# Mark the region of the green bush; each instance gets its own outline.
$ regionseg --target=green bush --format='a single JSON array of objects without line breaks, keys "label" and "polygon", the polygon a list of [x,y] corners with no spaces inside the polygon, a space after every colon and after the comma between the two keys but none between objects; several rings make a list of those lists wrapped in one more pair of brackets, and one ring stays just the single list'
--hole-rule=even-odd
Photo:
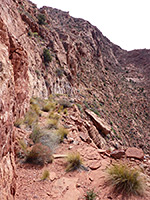
[{"label": "green bush", "polygon": [[120,194],[124,196],[141,195],[143,192],[143,180],[141,179],[139,171],[136,169],[132,169],[132,168],[128,166],[124,163],[125,164],[116,164],[109,167],[107,173],[108,171],[108,178],[107,183],[111,186],[112,186],[113,193],[114,193],[118,195]]},{"label": "green bush", "polygon": [[86,200],[95,200],[95,199],[97,195],[94,191],[94,189],[87,191],[87,193],[85,197],[86,197]]},{"label": "green bush", "polygon": [[45,24],[46,19],[45,15],[41,14],[38,14],[37,19],[38,17],[38,24],[41,25],[45,25],[46,23]]},{"label": "green bush", "polygon": [[63,69],[57,68],[56,70],[56,74],[59,78],[63,78],[62,77],[64,73]]},{"label": "green bush", "polygon": [[44,62],[45,64],[51,62],[52,60],[52,58],[48,49],[46,48],[44,48],[43,52]]}]

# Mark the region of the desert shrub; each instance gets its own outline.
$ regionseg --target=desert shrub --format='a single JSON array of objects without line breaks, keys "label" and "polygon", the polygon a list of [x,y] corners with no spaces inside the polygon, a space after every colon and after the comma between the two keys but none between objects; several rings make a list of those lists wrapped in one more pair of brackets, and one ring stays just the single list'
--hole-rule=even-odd
[{"label": "desert shrub", "polygon": [[41,25],[45,25],[46,18],[45,15],[41,14],[38,14],[37,19],[38,17],[38,24]]},{"label": "desert shrub", "polygon": [[37,32],[34,32],[33,35],[34,37],[38,37],[39,36]]},{"label": "desert shrub", "polygon": [[17,121],[14,122],[14,126],[18,128],[20,128],[20,126],[23,122],[23,119],[19,118],[15,120]]},{"label": "desert shrub", "polygon": [[30,30],[28,33],[29,38],[30,36],[31,38],[33,34]]},{"label": "desert shrub", "polygon": [[59,68],[57,68],[56,70],[56,74],[59,78],[63,78],[62,77],[64,73],[64,70]]},{"label": "desert shrub", "polygon": [[40,127],[37,125],[36,124],[33,128],[32,133],[30,135],[30,140],[31,138],[33,142],[36,143],[39,141],[39,137],[41,136],[41,133],[42,135]]},{"label": "desert shrub", "polygon": [[34,111],[30,110],[26,113],[24,120],[24,124],[25,123],[30,127],[36,122],[38,121],[38,117],[36,113]]},{"label": "desert shrub", "polygon": [[44,63],[48,63],[51,62],[52,58],[48,49],[46,48],[45,47],[43,51]]},{"label": "desert shrub", "polygon": [[82,163],[83,163],[79,153],[70,153],[69,155],[68,153],[67,160],[67,165],[66,170],[67,172],[72,171],[79,169],[82,165]]},{"label": "desert shrub", "polygon": [[50,174],[48,170],[44,170],[43,174],[42,175],[41,180],[43,180],[43,181],[47,179],[49,179]]},{"label": "desert shrub", "polygon": [[53,111],[52,110],[49,114],[49,118],[52,119],[59,120],[60,117],[61,116]]},{"label": "desert shrub", "polygon": [[63,106],[61,104],[58,109],[58,113],[61,113],[63,110]]},{"label": "desert shrub", "polygon": [[63,127],[59,127],[57,131],[56,132],[60,137],[60,141],[62,142],[64,138],[66,138],[69,132],[68,130]]},{"label": "desert shrub", "polygon": [[46,105],[43,105],[42,110],[45,112],[49,112],[50,110],[54,110],[56,108],[56,104],[57,103],[48,101],[44,104]]},{"label": "desert shrub", "polygon": [[137,169],[133,169],[125,164],[121,164],[116,164],[109,167],[107,173],[108,171],[108,176],[107,185],[108,183],[111,187],[112,186],[113,193],[114,193],[117,195],[121,194],[124,196],[141,195],[143,192],[143,180],[141,179],[139,171]]},{"label": "desert shrub", "polygon": [[56,134],[54,130],[42,129],[41,133],[42,131],[42,133],[40,136],[39,134],[38,141],[39,142],[44,145],[49,147],[52,151],[55,150],[55,149],[58,145],[60,142],[60,136]]},{"label": "desert shrub", "polygon": [[79,110],[79,111],[83,112],[83,108],[82,108],[81,104],[76,104]]},{"label": "desert shrub", "polygon": [[43,165],[47,163],[51,163],[53,159],[51,150],[50,149],[50,148],[39,143],[35,144],[32,148],[32,149],[26,156],[26,162],[35,164],[39,165]]},{"label": "desert shrub", "polygon": [[94,189],[87,191],[85,198],[86,196],[86,200],[95,200],[97,195],[94,191]]},{"label": "desert shrub", "polygon": [[39,116],[41,116],[41,112],[40,108],[38,104],[32,104],[30,107],[32,111],[33,111]]},{"label": "desert shrub", "polygon": [[66,116],[67,113],[67,109],[65,108],[63,112]]},{"label": "desert shrub", "polygon": [[37,126],[35,126],[30,136],[30,137],[33,141],[35,143],[40,143],[44,145],[49,147],[52,150],[54,150],[56,146],[60,143],[61,138],[60,135],[57,135],[54,130],[50,130],[45,128],[41,129]]},{"label": "desert shrub", "polygon": [[25,140],[23,139],[22,139],[18,141],[18,144],[21,149],[23,152],[23,153],[25,156],[28,155],[28,148],[27,150],[28,146]]},{"label": "desert shrub", "polygon": [[56,119],[48,119],[47,126],[48,130],[49,129],[55,128],[56,129],[58,125],[58,120]]},{"label": "desert shrub", "polygon": [[64,107],[62,108],[66,108],[71,107],[71,103],[67,100],[66,99],[62,99],[57,102],[62,106]]}]

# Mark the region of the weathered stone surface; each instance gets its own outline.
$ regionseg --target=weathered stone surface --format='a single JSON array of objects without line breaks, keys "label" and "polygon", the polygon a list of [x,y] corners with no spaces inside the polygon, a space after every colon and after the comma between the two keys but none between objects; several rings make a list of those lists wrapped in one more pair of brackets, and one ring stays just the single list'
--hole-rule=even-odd
[{"label": "weathered stone surface", "polygon": [[90,138],[88,134],[84,132],[81,132],[80,134],[80,138],[85,142],[90,143],[91,142]]},{"label": "weathered stone surface", "polygon": [[87,163],[88,167],[92,170],[94,170],[98,169],[101,165],[101,161],[99,160],[89,160]]},{"label": "weathered stone surface", "polygon": [[54,185],[51,192],[51,196],[56,198],[58,199],[65,200],[69,200],[73,199],[74,200],[78,200],[80,196],[80,192],[79,191],[76,187],[78,179],[79,178],[68,178],[64,177],[59,179],[54,183]]},{"label": "weathered stone surface", "polygon": [[101,117],[99,117],[93,112],[87,109],[85,111],[91,118],[93,122],[96,127],[101,133],[105,135],[110,134],[111,130],[111,127],[105,122],[103,122],[105,121],[99,118]]},{"label": "weathered stone surface", "polygon": [[94,142],[98,148],[102,148],[105,149],[107,145],[106,141],[100,134],[96,127],[91,125],[87,123],[86,122],[86,127],[88,131],[88,133],[91,138]]},{"label": "weathered stone surface", "polygon": [[50,172],[50,180],[53,181],[57,178],[57,176],[55,172]]},{"label": "weathered stone surface", "polygon": [[116,159],[120,159],[121,158],[125,155],[125,151],[123,150],[115,150],[111,152],[110,155],[112,157]]},{"label": "weathered stone surface", "polygon": [[144,154],[142,150],[143,149],[139,149],[135,147],[129,147],[126,151],[125,153],[126,157],[131,158],[135,158],[141,160],[145,159],[144,158]]}]

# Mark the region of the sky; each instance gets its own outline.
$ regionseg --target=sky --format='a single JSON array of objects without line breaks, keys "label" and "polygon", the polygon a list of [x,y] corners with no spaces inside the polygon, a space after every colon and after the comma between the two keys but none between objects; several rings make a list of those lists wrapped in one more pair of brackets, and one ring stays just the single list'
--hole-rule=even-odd
[{"label": "sky", "polygon": [[47,6],[60,9],[64,11],[68,11],[71,16],[78,18],[82,18],[89,21],[90,23],[94,25],[112,42],[118,45],[122,48],[127,50],[140,49],[150,49],[150,0],[30,0],[34,3],[37,4],[38,8],[43,6]]}]

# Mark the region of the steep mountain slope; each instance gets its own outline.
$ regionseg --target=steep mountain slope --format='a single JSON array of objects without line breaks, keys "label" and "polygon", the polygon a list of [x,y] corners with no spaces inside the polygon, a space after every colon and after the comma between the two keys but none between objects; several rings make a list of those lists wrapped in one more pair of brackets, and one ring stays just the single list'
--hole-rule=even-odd
[{"label": "steep mountain slope", "polygon": [[[1,161],[0,178],[2,197],[6,195],[8,199],[12,199],[15,194],[15,175],[14,152],[13,147],[15,131],[14,130],[14,122],[25,114],[29,107],[29,101],[32,96],[43,98],[47,98],[49,94],[66,94],[70,100],[78,106],[84,119],[90,119],[84,111],[86,107],[94,112],[111,127],[111,133],[105,137],[102,133],[101,139],[105,142],[98,147],[103,148],[107,148],[111,146],[118,148],[121,146],[132,146],[141,147],[145,153],[150,153],[150,98],[150,89],[149,85],[150,81],[150,50],[136,50],[128,52],[113,44],[95,27],[85,20],[71,17],[68,12],[64,12],[56,9],[44,7],[38,11],[36,5],[29,1],[17,0],[1,0],[0,11],[0,111],[0,132],[1,136],[0,147],[1,153],[0,157]],[[47,49],[50,53],[51,59],[46,63],[43,53],[43,49]]]}]

